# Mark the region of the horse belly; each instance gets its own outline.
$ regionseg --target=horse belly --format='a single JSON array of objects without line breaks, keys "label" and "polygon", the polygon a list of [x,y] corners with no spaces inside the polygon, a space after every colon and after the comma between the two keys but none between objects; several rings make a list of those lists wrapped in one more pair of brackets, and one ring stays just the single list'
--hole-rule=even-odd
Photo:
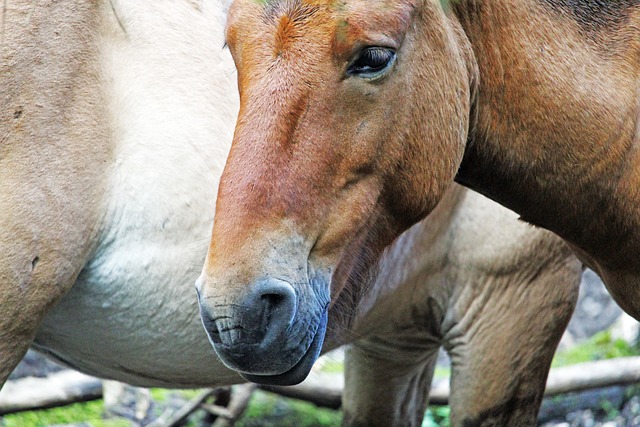
[{"label": "horse belly", "polygon": [[157,2],[113,2],[102,6],[104,27],[100,32],[101,69],[114,149],[114,163],[108,166],[107,204],[94,255],[83,270],[74,286],[47,315],[36,336],[34,347],[84,372],[144,386],[196,387],[238,382],[241,378],[224,367],[215,355],[200,322],[194,285],[202,267],[210,234],[219,177],[229,148],[238,106],[233,64],[228,51],[222,49],[224,23],[223,2],[214,0],[199,3],[177,2],[158,7]]},{"label": "horse belly", "polygon": [[[204,247],[193,250],[191,259],[180,257],[179,250],[168,251],[164,248],[147,246],[140,251],[125,250],[109,254],[85,270],[74,287],[46,317],[35,340],[34,347],[73,367],[90,374],[144,386],[187,387],[212,386],[238,382],[241,378],[223,366],[214,353],[200,322],[193,284],[199,273],[199,266],[204,256]],[[176,257],[184,261],[185,269],[176,272]]]}]

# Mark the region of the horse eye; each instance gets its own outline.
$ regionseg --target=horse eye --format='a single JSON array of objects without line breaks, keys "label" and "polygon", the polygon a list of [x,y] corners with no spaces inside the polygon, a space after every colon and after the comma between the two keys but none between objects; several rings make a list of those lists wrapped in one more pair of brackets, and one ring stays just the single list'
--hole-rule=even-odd
[{"label": "horse eye", "polygon": [[363,50],[355,60],[349,67],[347,71],[349,75],[353,75],[365,78],[374,78],[382,75],[386,70],[390,68],[396,57],[396,52],[388,48],[378,47],[370,47]]}]

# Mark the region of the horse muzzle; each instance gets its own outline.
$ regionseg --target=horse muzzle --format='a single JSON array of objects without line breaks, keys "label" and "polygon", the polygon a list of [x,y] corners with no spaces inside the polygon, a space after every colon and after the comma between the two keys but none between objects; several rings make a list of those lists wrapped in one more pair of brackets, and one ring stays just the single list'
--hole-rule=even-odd
[{"label": "horse muzzle", "polygon": [[263,384],[276,385],[294,385],[305,379],[321,351],[327,324],[327,304],[317,304],[314,298],[310,299],[299,298],[293,286],[284,280],[274,279],[264,279],[245,287],[235,296],[227,296],[205,297],[201,288],[198,292],[201,318],[215,352],[226,366],[236,371],[247,380]]}]

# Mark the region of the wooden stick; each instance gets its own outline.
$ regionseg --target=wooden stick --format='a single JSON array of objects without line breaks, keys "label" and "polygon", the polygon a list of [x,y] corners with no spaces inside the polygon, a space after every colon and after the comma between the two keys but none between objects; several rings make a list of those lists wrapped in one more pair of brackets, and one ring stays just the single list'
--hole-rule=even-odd
[{"label": "wooden stick", "polygon": [[172,427],[180,423],[184,420],[196,410],[197,410],[204,401],[212,395],[216,393],[216,389],[206,389],[199,394],[184,405],[178,410],[163,414],[157,419],[148,425],[147,427]]},{"label": "wooden stick", "polygon": [[0,392],[0,414],[4,414],[28,410],[49,408],[73,403],[98,399],[102,397],[102,384],[100,380],[72,370],[65,370],[51,374],[45,378],[38,378],[30,377],[7,382]]},{"label": "wooden stick", "polygon": [[[567,367],[551,369],[548,379],[545,393],[547,397],[590,389],[621,385],[628,385],[640,382],[640,356],[635,356],[582,363]],[[309,379],[299,385],[288,387],[260,386],[261,389],[273,392],[284,396],[308,401],[319,406],[335,409],[341,407],[341,397],[344,384],[341,379],[331,374],[317,378]],[[429,403],[435,405],[447,405],[450,392],[448,380],[438,380],[433,383],[429,396]]]},{"label": "wooden stick", "polygon": [[582,363],[577,365],[552,369],[547,382],[545,396],[553,396],[566,393],[619,385],[628,385],[640,382],[640,356],[635,356]]},{"label": "wooden stick", "polygon": [[227,408],[228,416],[222,416],[214,422],[213,427],[232,427],[235,423],[242,415],[246,409],[253,393],[257,387],[255,384],[243,384],[232,387],[231,399]]},{"label": "wooden stick", "polygon": [[285,397],[293,398],[310,402],[318,406],[334,409],[339,409],[341,405],[342,391],[344,387],[344,378],[342,374],[317,374],[313,373],[303,382],[294,386],[268,386],[260,385],[259,389],[276,393]]}]

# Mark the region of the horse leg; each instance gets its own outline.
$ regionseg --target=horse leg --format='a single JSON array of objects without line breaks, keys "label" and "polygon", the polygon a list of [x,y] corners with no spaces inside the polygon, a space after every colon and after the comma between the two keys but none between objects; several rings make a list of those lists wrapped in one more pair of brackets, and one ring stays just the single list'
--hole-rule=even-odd
[{"label": "horse leg", "polygon": [[397,426],[408,427],[421,425],[427,405],[427,400],[439,348],[436,343],[417,350],[417,344],[411,348],[408,345],[411,340],[403,341],[408,351],[403,351],[402,342],[392,343],[384,339],[370,338],[356,342],[347,348],[345,359],[345,387],[343,395],[343,426]]},{"label": "horse leg", "polygon": [[[0,319],[0,388],[26,352],[46,311],[69,287],[51,283],[45,279],[44,268],[40,268],[37,255],[29,259],[24,258],[20,265],[15,264],[0,266],[0,310],[1,314]],[[52,262],[59,261],[52,258]],[[39,280],[41,276],[45,280]]]},{"label": "horse leg", "polygon": [[541,265],[532,264],[529,270],[513,270],[508,274],[482,275],[480,271],[469,271],[473,286],[463,286],[462,293],[456,298],[452,324],[444,325],[444,344],[452,358],[451,396],[450,401],[452,426],[535,426],[551,362],[556,348],[574,309],[577,297],[581,265],[575,258],[560,258]]},{"label": "horse leg", "polygon": [[[67,182],[58,182],[60,178],[65,179],[64,173],[38,184],[26,179],[31,169],[18,167],[9,174],[0,167],[0,259],[0,387],[26,352],[45,314],[72,286],[85,263],[96,241],[97,217],[89,203],[77,203],[76,197],[67,197],[64,190],[69,187],[79,196],[95,197],[92,191],[79,189]],[[88,182],[78,175],[70,180],[82,183]],[[39,200],[34,198],[33,194],[46,196]]]},{"label": "horse leg", "polygon": [[[94,190],[99,190],[101,186],[78,188],[73,184],[91,184],[80,175],[71,178],[62,173],[38,186],[24,177],[31,172],[29,168],[18,168],[7,175],[0,167],[0,260],[0,387],[26,352],[46,312],[71,288],[95,245],[99,213],[84,198],[96,200]],[[34,200],[33,194],[44,195],[43,200]],[[64,193],[66,189],[76,193],[73,197]],[[57,181],[69,179],[73,183]]]}]

